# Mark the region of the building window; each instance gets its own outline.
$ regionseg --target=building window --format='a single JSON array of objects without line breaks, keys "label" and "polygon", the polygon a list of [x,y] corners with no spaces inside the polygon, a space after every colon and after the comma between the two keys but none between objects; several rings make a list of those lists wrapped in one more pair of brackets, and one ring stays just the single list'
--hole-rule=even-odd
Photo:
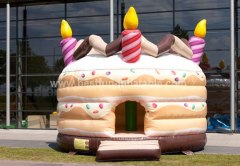
[{"label": "building window", "polygon": [[[43,115],[49,115],[56,110],[56,98],[55,89],[50,86],[50,81],[56,81],[59,74],[62,70],[64,66],[59,43],[61,39],[59,31],[60,27],[60,23],[62,19],[67,19],[72,28],[74,37],[81,39],[92,34],[96,34],[102,36],[105,41],[109,43],[110,19],[109,15],[110,11],[109,0],[97,1],[89,1],[74,3],[40,4],[23,6],[19,4],[11,8],[11,100],[13,104],[10,108],[14,115],[11,123],[16,123],[16,126],[21,127],[15,119],[27,120],[28,116]],[[214,120],[221,117],[229,128],[230,104],[230,9],[230,1],[214,0],[166,0],[156,1],[142,0],[137,3],[133,0],[116,0],[114,3],[114,27],[115,39],[121,32],[122,20],[125,12],[130,6],[134,6],[138,12],[139,20],[139,28],[147,39],[157,44],[166,33],[170,33],[176,25],[188,31],[188,35],[192,36],[197,22],[203,18],[207,18],[207,30],[205,54],[200,66],[203,68],[208,80],[207,86],[208,94],[208,106],[209,130],[214,131],[228,131],[228,128],[221,128],[220,124],[211,124],[210,120]],[[0,80],[5,80],[5,52],[6,10],[4,7],[0,9]],[[1,100],[0,111],[0,117],[4,120],[5,102],[5,81],[0,81],[0,96]],[[237,56],[240,49],[238,30],[240,29],[240,23],[238,18],[236,36],[237,34]],[[238,78],[240,78],[240,62],[238,57],[237,72]],[[238,0],[236,14],[240,18],[239,14],[240,4]],[[13,106],[14,102],[19,104]],[[50,127],[48,123],[45,127]],[[0,121],[0,124],[5,122]]]}]

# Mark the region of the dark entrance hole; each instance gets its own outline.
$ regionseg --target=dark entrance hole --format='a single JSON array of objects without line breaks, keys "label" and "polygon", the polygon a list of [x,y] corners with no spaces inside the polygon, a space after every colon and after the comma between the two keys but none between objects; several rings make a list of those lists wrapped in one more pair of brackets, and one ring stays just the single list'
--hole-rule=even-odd
[{"label": "dark entrance hole", "polygon": [[[116,107],[115,112],[116,119],[115,124],[116,134],[121,133],[136,133],[143,134],[144,132],[144,124],[145,108],[138,103],[139,102],[130,102],[130,107],[126,108],[126,104],[129,104],[129,100],[125,102],[121,103]],[[135,118],[132,113],[128,114],[127,115],[126,111],[130,111],[128,110],[125,109],[129,108],[131,112],[132,111],[131,109],[135,107],[131,107],[131,103],[134,105],[135,103],[136,113],[136,119],[133,118]],[[130,123],[136,121],[136,128],[132,127],[131,126],[135,124],[130,124],[130,128],[129,129],[129,124],[127,121],[131,121]]]}]

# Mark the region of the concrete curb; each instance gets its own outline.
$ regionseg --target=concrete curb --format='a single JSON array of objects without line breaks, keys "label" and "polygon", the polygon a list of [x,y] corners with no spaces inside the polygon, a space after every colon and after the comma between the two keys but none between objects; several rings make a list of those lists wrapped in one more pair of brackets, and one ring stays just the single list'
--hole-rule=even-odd
[{"label": "concrete curb", "polygon": [[232,134],[216,133],[207,133],[207,144],[205,145],[209,146],[213,146],[230,147],[240,147],[240,134]]}]

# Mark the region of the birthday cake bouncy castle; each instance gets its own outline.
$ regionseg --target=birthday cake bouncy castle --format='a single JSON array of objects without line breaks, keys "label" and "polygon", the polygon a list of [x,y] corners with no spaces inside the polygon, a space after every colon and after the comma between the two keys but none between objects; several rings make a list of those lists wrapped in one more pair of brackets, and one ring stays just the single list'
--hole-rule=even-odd
[{"label": "birthday cake bouncy castle", "polygon": [[57,92],[58,106],[58,121],[57,125],[59,133],[57,139],[58,144],[67,151],[71,151],[84,153],[97,154],[97,160],[100,161],[133,159],[140,160],[158,160],[161,153],[189,151],[197,151],[204,148],[206,141],[206,132],[207,123],[206,119],[207,109],[206,100],[207,96],[206,89],[206,78],[202,70],[198,65],[203,54],[205,43],[204,38],[206,34],[206,20],[200,21],[197,25],[194,32],[194,36],[188,40],[179,38],[171,34],[166,35],[158,44],[154,44],[145,38],[138,28],[138,18],[134,8],[130,7],[124,18],[124,30],[118,38],[110,43],[105,43],[101,37],[96,35],[91,35],[84,39],[78,40],[72,37],[72,31],[68,23],[64,20],[62,21],[61,30],[62,39],[61,43],[64,60],[66,66],[58,78],[59,84]]}]

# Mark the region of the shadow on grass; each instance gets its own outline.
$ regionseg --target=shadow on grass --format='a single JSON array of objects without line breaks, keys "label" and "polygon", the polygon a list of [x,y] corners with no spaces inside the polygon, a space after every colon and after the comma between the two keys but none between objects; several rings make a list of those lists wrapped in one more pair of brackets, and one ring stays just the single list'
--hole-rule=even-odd
[{"label": "shadow on grass", "polygon": [[55,142],[46,142],[47,145],[48,143],[48,147],[58,152],[67,152]]},{"label": "shadow on grass", "polygon": [[54,142],[45,142],[47,143],[49,148],[50,148],[57,152],[70,154],[71,155],[75,155],[90,156],[96,156],[96,155],[95,153],[91,153],[85,152],[86,153],[82,152],[77,152],[77,150],[75,154],[74,151],[72,153],[59,146],[58,143]]}]

